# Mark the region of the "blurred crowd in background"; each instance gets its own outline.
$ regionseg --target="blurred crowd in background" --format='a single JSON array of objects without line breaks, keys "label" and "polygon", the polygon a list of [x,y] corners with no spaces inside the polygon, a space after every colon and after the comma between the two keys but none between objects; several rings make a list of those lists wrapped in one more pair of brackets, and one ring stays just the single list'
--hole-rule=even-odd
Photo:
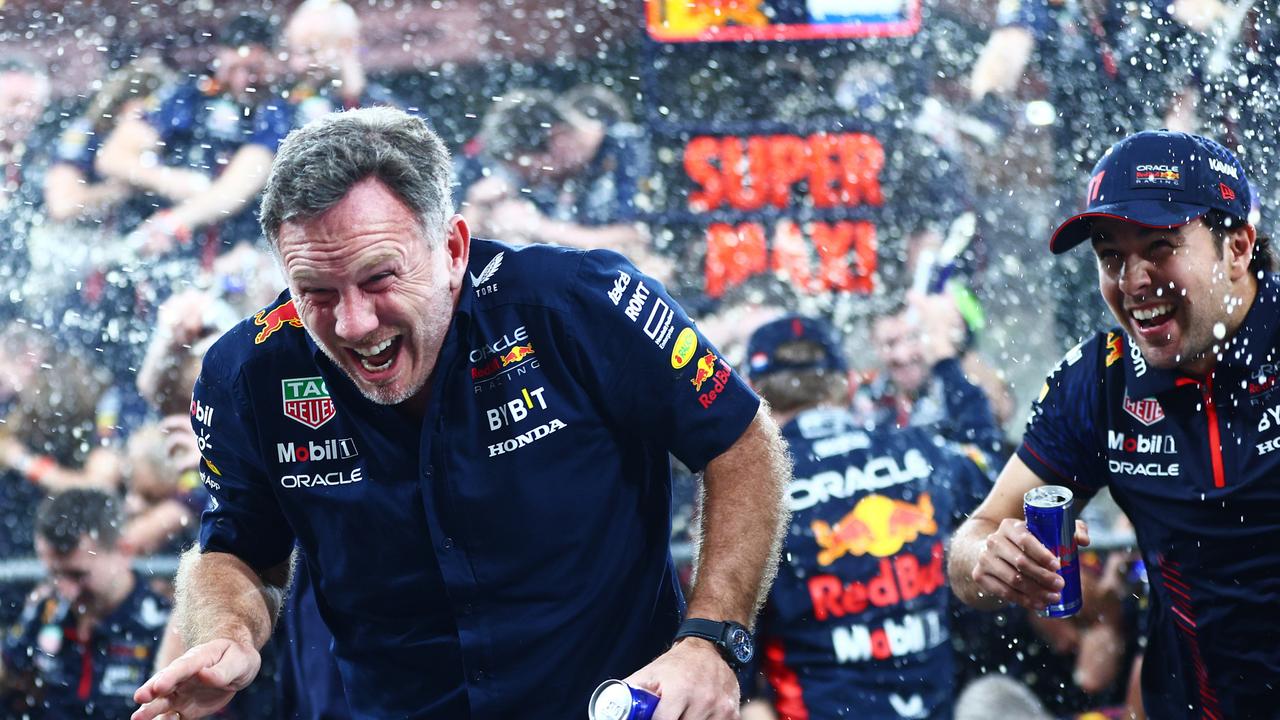
[{"label": "blurred crowd in background", "polygon": [[[647,34],[641,3],[307,2],[299,3],[0,3],[0,167],[0,556],[0,627],[35,628],[33,657],[91,637],[48,633],[79,606],[99,621],[126,603],[160,628],[168,590],[164,572],[119,587],[80,565],[112,558],[172,557],[192,542],[204,502],[200,451],[207,439],[192,433],[191,387],[203,353],[220,333],[269,304],[283,285],[255,219],[256,203],[277,144],[292,129],[342,108],[391,104],[421,115],[451,144],[457,167],[456,203],[479,237],[619,250],[668,286],[736,365],[750,330],[789,311],[823,316],[840,328],[852,368],[849,404],[866,424],[923,425],[945,437],[987,443],[997,468],[1019,435],[1028,403],[1057,358],[1104,317],[1085,256],[1048,257],[1048,229],[1081,204],[1088,168],[1112,142],[1137,129],[1165,127],[1205,133],[1235,150],[1258,183],[1257,219],[1265,230],[1275,190],[1276,16],[1266,3],[1033,0],[952,0],[916,7],[918,26],[892,37],[664,44]],[[1124,522],[1099,499],[1092,507],[1104,550],[1088,555],[1091,609],[1074,622],[1046,622],[1018,611],[989,615],[957,611],[952,640],[960,662],[957,685],[989,672],[1011,675],[1031,689],[1047,718],[1101,709],[1126,718],[1143,596],[1141,567],[1127,549]],[[6,645],[3,716],[61,717],[20,679]],[[697,485],[687,476],[678,486],[675,548],[687,564]],[[310,717],[267,690],[233,711],[243,717]],[[692,4],[746,26],[772,3],[741,1]],[[104,689],[143,680],[155,647],[136,649]],[[975,421],[956,387],[981,389],[990,420]],[[68,491],[79,493],[70,520],[48,505]],[[258,315],[259,324],[297,321]]]}]

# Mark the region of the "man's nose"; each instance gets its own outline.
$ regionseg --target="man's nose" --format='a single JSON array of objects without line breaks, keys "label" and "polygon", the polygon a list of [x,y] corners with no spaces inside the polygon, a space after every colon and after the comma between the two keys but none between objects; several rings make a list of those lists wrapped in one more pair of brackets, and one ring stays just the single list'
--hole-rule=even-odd
[{"label": "man's nose", "polygon": [[336,321],[335,332],[339,338],[354,343],[367,337],[378,325],[377,315],[373,303],[361,293],[356,292],[339,300],[336,312]]},{"label": "man's nose", "polygon": [[1151,285],[1150,264],[1141,258],[1129,258],[1124,262],[1119,277],[1119,287],[1124,294],[1132,296],[1143,294]]}]

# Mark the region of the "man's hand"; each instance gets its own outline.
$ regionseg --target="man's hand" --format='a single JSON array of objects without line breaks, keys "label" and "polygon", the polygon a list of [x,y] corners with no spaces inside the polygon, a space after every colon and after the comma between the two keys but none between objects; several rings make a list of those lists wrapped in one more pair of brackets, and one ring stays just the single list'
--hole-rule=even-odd
[{"label": "man's hand", "polygon": [[966,329],[965,322],[953,297],[947,293],[928,295],[917,293],[910,293],[907,298],[912,314],[919,327],[919,339],[921,343],[921,352],[929,368],[943,360],[956,357],[959,353],[964,341]]},{"label": "man's hand", "polygon": [[132,716],[130,720],[149,720],[165,715],[180,714],[183,720],[194,720],[209,716],[224,707],[238,691],[249,685],[258,673],[261,661],[260,654],[250,645],[226,639],[218,639],[194,647],[152,677],[135,692],[134,700],[142,705]]},{"label": "man's hand", "polygon": [[697,638],[682,638],[672,648],[624,680],[629,685],[649,691],[662,697],[652,720],[714,720],[735,719],[739,717],[739,687],[736,677],[715,646],[708,641]]},{"label": "man's hand", "polygon": [[[1007,518],[985,539],[972,575],[974,581],[982,592],[1016,604],[1034,612],[1040,612],[1049,604],[1058,602],[1064,581],[1057,573],[1060,567],[1059,559],[1041,544],[1027,529],[1025,521]],[[1077,520],[1075,535],[1077,546],[1089,546],[1087,526],[1083,521]]]}]

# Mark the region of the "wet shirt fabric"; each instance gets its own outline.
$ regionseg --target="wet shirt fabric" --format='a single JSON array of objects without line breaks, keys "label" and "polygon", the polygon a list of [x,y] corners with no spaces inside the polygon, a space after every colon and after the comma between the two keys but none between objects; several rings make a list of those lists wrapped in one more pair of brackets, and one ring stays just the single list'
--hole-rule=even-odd
[{"label": "wet shirt fabric", "polygon": [[1068,486],[1085,499],[1106,486],[1133,523],[1149,575],[1151,593],[1142,691],[1149,716],[1223,719],[1273,718],[1280,675],[1280,626],[1275,621],[1275,608],[1280,606],[1280,451],[1280,351],[1280,289],[1275,275],[1267,275],[1243,323],[1209,377],[1193,378],[1152,367],[1119,329],[1097,335],[1070,351],[1047,379],[1017,455],[1043,480]]},{"label": "wet shirt fabric", "polygon": [[93,626],[86,637],[81,637],[77,629],[77,620],[66,603],[46,592],[35,596],[28,602],[19,621],[10,629],[3,646],[3,658],[6,671],[11,677],[32,676],[37,687],[32,696],[36,704],[31,710],[34,717],[127,720],[136,708],[132,693],[151,675],[157,648],[169,616],[169,602],[152,591],[144,578],[135,575],[135,587],[116,610]]},{"label": "wet shirt fabric", "polygon": [[201,527],[202,550],[235,553],[256,569],[286,561],[296,539],[304,549],[319,611],[329,626],[352,713],[359,718],[560,718],[580,716],[595,685],[608,677],[625,677],[667,649],[683,607],[669,551],[671,486],[668,452],[697,470],[732,446],[752,421],[760,403],[662,288],[615,252],[581,252],[544,245],[520,248],[474,239],[468,276],[431,381],[429,405],[420,423],[364,398],[307,336],[288,295],[226,334],[208,353],[192,402],[193,426],[204,444],[204,478],[212,496]]},{"label": "wet shirt fabric", "polygon": [[991,487],[989,479],[974,461],[987,461],[975,448],[941,444],[933,434],[919,428],[865,430],[846,410],[821,408],[800,414],[782,429],[795,463],[794,479],[787,489],[792,518],[782,555],[783,559],[761,622],[758,641],[760,664],[773,690],[778,715],[786,720],[841,717],[853,713],[868,719],[951,718],[953,670],[943,552],[948,536]]},{"label": "wet shirt fabric", "polygon": [[[292,113],[283,101],[271,97],[256,106],[246,106],[223,94],[216,83],[208,77],[177,86],[161,100],[159,108],[148,115],[148,122],[155,128],[166,148],[163,161],[166,165],[193,169],[215,177],[220,174],[241,147],[248,144],[260,145],[273,153],[292,127]],[[261,234],[256,217],[256,203],[251,201],[241,210],[218,223],[215,230],[210,231],[203,242],[212,244],[214,254],[240,241],[255,243]]]}]

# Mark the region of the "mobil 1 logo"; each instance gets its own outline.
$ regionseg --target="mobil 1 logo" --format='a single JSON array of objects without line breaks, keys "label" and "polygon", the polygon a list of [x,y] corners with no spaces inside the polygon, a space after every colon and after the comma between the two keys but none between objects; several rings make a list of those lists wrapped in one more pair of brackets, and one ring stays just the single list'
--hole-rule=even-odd
[{"label": "mobil 1 logo", "polygon": [[319,442],[313,441],[302,443],[287,442],[277,443],[277,457],[279,463],[310,462],[315,462],[354,458],[359,455],[358,451],[352,438],[327,439]]}]

